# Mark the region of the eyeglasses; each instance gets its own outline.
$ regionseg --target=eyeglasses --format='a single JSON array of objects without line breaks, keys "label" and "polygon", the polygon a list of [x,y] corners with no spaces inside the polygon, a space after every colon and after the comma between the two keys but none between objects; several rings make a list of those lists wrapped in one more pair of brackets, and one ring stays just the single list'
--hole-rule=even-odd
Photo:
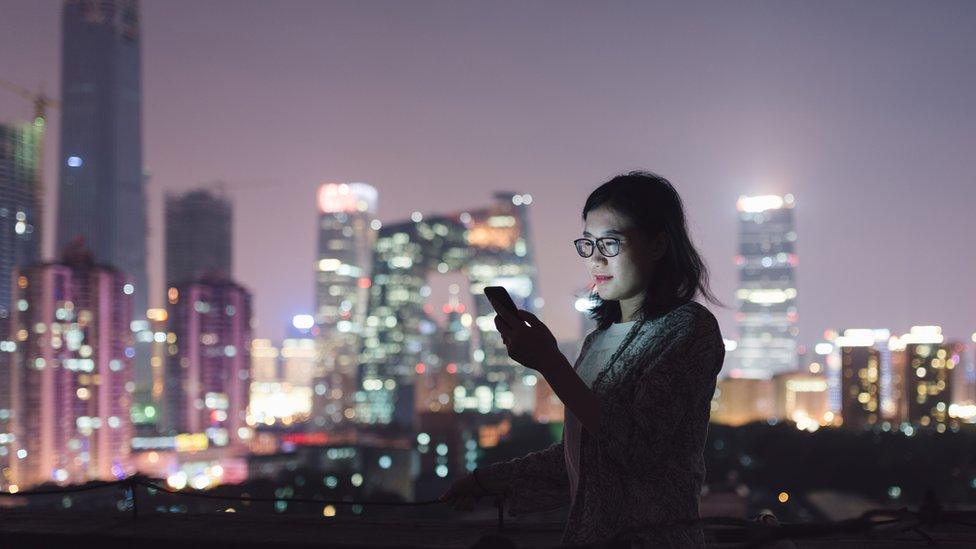
[{"label": "eyeglasses", "polygon": [[598,248],[601,254],[606,257],[611,257],[619,254],[620,244],[620,239],[609,237],[602,237],[595,240],[586,238],[582,238],[574,240],[575,246],[579,255],[585,258],[592,256],[594,249],[594,245]]}]

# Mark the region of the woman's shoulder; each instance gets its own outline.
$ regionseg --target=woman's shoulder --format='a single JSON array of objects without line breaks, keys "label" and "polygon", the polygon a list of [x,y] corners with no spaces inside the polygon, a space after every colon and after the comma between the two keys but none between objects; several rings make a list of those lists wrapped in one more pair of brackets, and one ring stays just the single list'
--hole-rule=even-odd
[{"label": "woman's shoulder", "polygon": [[716,317],[707,307],[696,301],[688,301],[674,308],[652,322],[669,331],[674,330],[680,332],[709,332],[713,330],[718,331],[718,323]]}]

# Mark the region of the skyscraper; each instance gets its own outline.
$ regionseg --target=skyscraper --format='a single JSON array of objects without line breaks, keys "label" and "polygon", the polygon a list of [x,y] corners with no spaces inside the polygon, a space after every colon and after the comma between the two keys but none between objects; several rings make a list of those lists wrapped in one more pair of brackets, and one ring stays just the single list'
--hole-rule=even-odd
[{"label": "skyscraper", "polygon": [[[9,340],[12,279],[15,270],[36,263],[40,258],[40,232],[37,226],[41,218],[37,188],[38,176],[38,150],[43,130],[43,120],[39,119],[35,124],[10,125],[0,124],[0,340]],[[10,373],[11,357],[8,348],[13,343],[5,341],[0,349],[0,489],[6,485],[2,471],[6,469],[10,459],[11,435],[10,417],[11,413]]]},{"label": "skyscraper", "polygon": [[314,373],[313,387],[314,391],[312,427],[318,429],[350,420],[353,412],[353,395],[357,387],[361,340],[366,313],[375,234],[380,224],[374,217],[377,205],[377,190],[366,183],[330,183],[319,186],[317,197],[319,216],[319,232],[315,284],[316,308],[314,319],[318,332],[321,359]]},{"label": "skyscraper", "polygon": [[244,431],[250,384],[251,314],[251,295],[247,290],[230,280],[218,278],[205,278],[199,281],[175,286],[168,289],[168,315],[172,337],[166,365],[164,427],[170,434],[185,433],[205,433],[212,444],[219,446],[236,443],[248,436]]},{"label": "skyscraper", "polygon": [[37,150],[42,134],[43,124],[0,125],[0,319],[8,318],[11,305],[11,283],[13,271],[33,264],[40,260],[41,243],[38,238],[40,225],[37,182],[38,159]]},{"label": "skyscraper", "polygon": [[778,373],[797,370],[796,346],[797,326],[795,269],[798,262],[795,247],[797,237],[793,214],[794,200],[792,195],[741,196],[736,204],[739,214],[739,252],[735,259],[739,270],[739,287],[736,293],[739,307],[736,317],[739,335],[738,345],[729,363],[731,367],[726,373],[731,376],[767,379]]},{"label": "skyscraper", "polygon": [[[145,318],[148,302],[148,289],[146,269],[146,210],[142,156],[139,4],[137,0],[106,0],[98,2],[67,0],[63,4],[60,169],[56,243],[59,250],[77,237],[82,236],[97,262],[115,267],[127,275],[134,287],[134,319],[139,327],[149,333]],[[136,383],[146,386],[150,380],[150,350],[148,341],[140,340],[137,350]]]},{"label": "skyscraper", "polygon": [[436,338],[437,326],[426,303],[430,290],[426,278],[432,273],[462,272],[467,277],[474,304],[470,319],[471,326],[477,328],[478,347],[473,351],[470,371],[463,364],[454,400],[455,411],[472,408],[486,412],[504,409],[519,413],[531,413],[534,407],[536,376],[510,359],[493,322],[495,312],[483,294],[485,286],[498,285],[506,288],[519,308],[532,311],[539,307],[536,269],[528,236],[528,205],[533,201],[530,195],[500,191],[489,206],[471,211],[427,217],[415,211],[410,220],[380,228],[376,241],[370,292],[369,311],[364,329],[361,386],[356,399],[356,420],[367,423],[396,423],[406,426],[412,424],[415,392],[413,387],[414,379],[430,366],[437,367],[441,361],[432,344]]},{"label": "skyscraper", "polygon": [[61,263],[35,265],[21,272],[16,279],[17,304],[10,316],[15,348],[10,383],[12,390],[15,458],[11,460],[14,481],[22,487],[45,482],[78,483],[94,479],[118,479],[130,473],[129,448],[133,432],[130,417],[132,382],[133,335],[129,329],[133,287],[123,273],[111,267],[95,264],[91,255],[78,242],[66,249]]},{"label": "skyscraper", "polygon": [[195,281],[208,274],[232,278],[232,207],[228,200],[200,188],[181,195],[170,195],[166,197],[165,215],[166,223],[165,233],[166,275],[166,286]]}]

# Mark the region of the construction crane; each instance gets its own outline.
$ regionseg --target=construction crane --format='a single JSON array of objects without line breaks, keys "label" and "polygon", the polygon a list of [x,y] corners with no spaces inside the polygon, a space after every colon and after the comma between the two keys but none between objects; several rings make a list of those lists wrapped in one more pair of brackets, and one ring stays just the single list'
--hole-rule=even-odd
[{"label": "construction crane", "polygon": [[60,108],[61,102],[46,95],[43,91],[35,93],[16,84],[0,79],[0,86],[9,90],[32,102],[34,107],[34,116],[33,125],[39,132],[39,136],[35,143],[35,156],[37,163],[35,171],[35,211],[34,238],[43,247],[43,235],[41,229],[43,225],[43,211],[45,190],[44,169],[44,134],[46,119],[46,115],[48,107]]}]

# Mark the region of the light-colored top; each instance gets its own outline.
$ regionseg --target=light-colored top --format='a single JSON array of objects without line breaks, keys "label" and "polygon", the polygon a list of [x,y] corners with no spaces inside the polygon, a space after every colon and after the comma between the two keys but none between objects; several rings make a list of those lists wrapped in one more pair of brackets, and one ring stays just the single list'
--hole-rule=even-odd
[{"label": "light-colored top", "polygon": [[[610,324],[606,330],[597,333],[585,355],[580,357],[577,363],[576,372],[588,387],[592,387],[594,381],[599,373],[607,364],[637,321]],[[571,501],[575,501],[579,476],[581,423],[567,407],[565,411],[564,430],[564,449],[567,471],[570,483],[570,489]]]}]

